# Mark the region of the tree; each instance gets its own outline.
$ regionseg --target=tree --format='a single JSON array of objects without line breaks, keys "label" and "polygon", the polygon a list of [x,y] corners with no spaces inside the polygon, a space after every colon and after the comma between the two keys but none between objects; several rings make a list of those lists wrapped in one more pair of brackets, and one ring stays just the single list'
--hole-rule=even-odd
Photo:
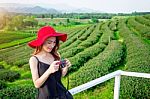
[{"label": "tree", "polygon": [[30,16],[26,17],[27,18],[23,20],[24,22],[24,26],[29,26],[33,27],[38,25],[38,21],[34,19],[34,17],[33,16],[29,17]]},{"label": "tree", "polygon": [[6,24],[6,28],[4,29],[9,30],[17,30],[23,28],[23,22],[24,16],[20,15],[16,15],[18,16],[13,16],[11,20],[9,20]]},{"label": "tree", "polygon": [[67,23],[70,23],[70,19],[68,17],[67,19]]},{"label": "tree", "polygon": [[98,23],[100,21],[98,19],[94,18],[91,19],[93,23]]},{"label": "tree", "polygon": [[61,21],[57,24],[62,25],[63,25],[63,23]]},{"label": "tree", "polygon": [[55,18],[54,17],[52,13],[51,15],[51,19]]},{"label": "tree", "polygon": [[69,18],[67,18],[66,23],[67,27],[70,22]]},{"label": "tree", "polygon": [[45,18],[45,16],[46,15],[42,14],[42,18]]}]

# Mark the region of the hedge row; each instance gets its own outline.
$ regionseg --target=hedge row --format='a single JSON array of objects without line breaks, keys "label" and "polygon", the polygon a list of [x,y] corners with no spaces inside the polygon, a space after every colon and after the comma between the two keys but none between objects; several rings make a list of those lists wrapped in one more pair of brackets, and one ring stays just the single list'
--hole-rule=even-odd
[{"label": "hedge row", "polygon": [[0,69],[4,69],[4,66],[0,64]]},{"label": "hedge row", "polygon": [[6,81],[10,81],[10,82],[14,81],[14,80],[19,78],[20,76],[20,74],[18,72],[4,69],[1,69],[0,72],[0,80]]},{"label": "hedge row", "polygon": [[[71,44],[68,46],[67,46],[59,51],[61,53],[68,51],[68,50],[73,48],[80,44],[82,42],[80,38],[84,37],[85,39],[86,36],[90,36],[86,34],[90,34],[92,32],[95,26],[96,25],[94,25],[90,27],[85,30],[83,30],[82,35],[78,34],[77,33],[77,38],[75,35],[76,40],[77,41],[75,41]],[[89,32],[90,30],[91,32]],[[70,42],[69,40],[68,42]]]},{"label": "hedge row", "polygon": [[114,19],[113,21],[112,19],[109,25],[110,30],[115,31],[117,30],[117,27],[116,26],[118,22],[116,22],[118,21]]},{"label": "hedge row", "polygon": [[7,86],[5,82],[1,80],[0,81],[0,90],[6,88]]},{"label": "hedge row", "polygon": [[72,48],[67,50],[61,54],[61,57],[67,58],[75,56],[76,54],[84,50],[86,48],[82,47],[80,47],[76,46],[78,47],[74,47]]},{"label": "hedge row", "polygon": [[14,87],[7,88],[0,90],[0,98],[3,99],[35,99],[37,94],[37,89],[33,86],[18,86]]},{"label": "hedge row", "polygon": [[74,43],[69,46],[66,47],[60,50],[59,49],[60,54],[61,54],[70,50],[73,48],[77,47],[81,42],[81,40],[76,40]]},{"label": "hedge row", "polygon": [[102,31],[94,31],[94,34],[93,32],[94,36],[93,34],[92,36],[85,41],[79,44],[78,46],[80,46],[86,48],[87,48],[97,43],[101,37],[102,35]]},{"label": "hedge row", "polygon": [[[28,63],[28,59],[30,55],[32,52],[31,48],[27,47],[24,43],[23,45],[17,46],[13,47],[15,48],[11,47],[6,49],[0,50],[1,54],[0,55],[0,60],[2,61],[3,60],[7,62],[8,64],[21,66],[22,65],[25,63]],[[25,62],[22,62],[23,61]]]},{"label": "hedge row", "polygon": [[75,44],[77,45],[67,50],[65,50],[67,51],[61,54],[61,55],[66,58],[71,57],[82,51],[87,48],[93,45],[99,41],[101,35],[102,34],[98,32],[99,30],[100,25],[97,25],[95,29],[87,39],[87,40],[84,41],[79,44]]},{"label": "hedge row", "polygon": [[19,67],[22,67],[23,65],[28,63],[29,61],[29,56],[30,58],[29,54],[28,56],[22,58],[22,59],[17,60],[11,64],[16,65]]},{"label": "hedge row", "polygon": [[[129,28],[126,27],[125,20],[120,20],[118,27],[120,34],[124,39],[124,41],[126,45],[127,56],[126,59],[126,71],[139,72],[146,73],[150,73],[150,51],[148,46],[139,38],[130,31]],[[121,98],[124,99],[132,98],[137,99],[149,99],[150,97],[150,80],[148,79],[132,77],[123,77],[121,85]],[[140,29],[144,31],[141,27]]]},{"label": "hedge row", "polygon": [[28,62],[27,64],[25,64],[22,66],[25,71],[30,71],[30,67]]},{"label": "hedge row", "polygon": [[103,51],[106,46],[105,44],[96,43],[94,46],[90,47],[79,53],[73,57],[69,58],[67,58],[71,61],[72,65],[69,70],[69,72],[72,72],[78,70],[81,66],[85,65],[83,64],[85,63],[90,59],[91,59],[96,56],[101,52]]},{"label": "hedge row", "polygon": [[11,32],[7,31],[1,31],[0,34],[0,44],[5,43],[11,42],[17,40],[22,39],[33,36],[34,35],[30,35],[28,32],[28,34],[24,33],[17,33],[17,30],[16,32],[12,31]]},{"label": "hedge row", "polygon": [[0,44],[0,49],[2,49],[14,46],[28,42],[36,38],[34,37],[29,37],[27,38],[21,39],[7,43]]},{"label": "hedge row", "polygon": [[[7,87],[7,86],[5,81],[0,80],[0,90]],[[4,70],[4,66],[0,64],[0,72]],[[0,76],[1,76],[1,75],[0,74]]]},{"label": "hedge row", "polygon": [[19,48],[21,47],[25,48],[26,44],[22,44],[20,45],[19,45],[7,48],[3,49],[0,50],[0,54],[1,52],[0,57],[0,61],[4,60],[9,56],[14,55],[14,53],[12,51],[18,50],[17,52],[20,52],[20,50],[17,49],[21,49]]},{"label": "hedge row", "polygon": [[142,16],[136,16],[135,19],[136,21],[144,25],[150,26],[150,20],[147,19]]},{"label": "hedge row", "polygon": [[79,36],[79,40],[83,41],[87,39],[94,30],[96,26],[97,25],[92,25],[80,38]]},{"label": "hedge row", "polygon": [[117,66],[119,66],[122,61],[123,55],[123,47],[121,43],[117,41],[113,40],[112,40],[105,49],[104,51],[97,56],[90,60],[86,63],[85,63],[83,67],[82,67],[70,77],[71,83],[71,87],[73,87],[78,86],[87,82],[95,79],[104,75],[108,74],[113,69]]},{"label": "hedge row", "polygon": [[86,40],[79,44],[79,46],[81,46],[87,48],[97,43],[99,40],[102,34],[102,31],[100,31],[101,27],[103,24],[104,23],[99,23],[101,24],[97,24],[94,30]]},{"label": "hedge row", "polygon": [[115,39],[113,32],[110,30],[108,26],[109,22],[108,20],[103,26],[102,24],[102,28],[101,28],[103,32],[103,35],[101,37],[101,41],[99,42],[106,44],[107,45],[110,41]]},{"label": "hedge row", "polygon": [[72,28],[71,30],[71,28],[66,31],[66,29],[65,32],[67,32],[68,36],[68,39],[70,39],[75,35],[81,31],[85,28],[88,29],[90,25],[85,25],[87,26],[83,26]]},{"label": "hedge row", "polygon": [[[69,58],[69,59],[73,65],[71,66],[70,70],[71,72],[76,71],[79,67],[83,66],[85,62],[86,62],[90,59],[91,59],[96,56],[101,52],[103,51],[106,46],[105,43],[106,43],[107,45],[109,41],[111,41],[114,37],[114,36],[112,32],[108,27],[108,23],[104,23],[106,24],[103,24],[101,28],[102,28],[102,30],[103,34],[98,42],[98,43],[95,44],[95,45],[88,48],[83,51],[84,52],[79,53],[73,57]],[[106,42],[102,42],[106,40],[103,40],[107,38],[109,38],[109,40],[107,40],[107,43]]]},{"label": "hedge row", "polygon": [[133,17],[132,17],[128,19],[127,23],[129,27],[132,27],[137,31],[144,37],[148,39],[150,39],[150,27],[144,25],[139,23],[137,21],[136,22],[134,17]]},{"label": "hedge row", "polygon": [[149,20],[150,20],[150,14],[146,15],[143,16],[143,17]]},{"label": "hedge row", "polygon": [[[23,64],[18,64],[21,63],[19,62],[24,63],[20,61],[24,61],[26,63],[28,63],[28,59],[29,59],[31,52],[32,51],[25,50],[24,52],[16,53],[14,53],[15,57],[14,56],[10,56],[6,61],[8,64],[17,65],[19,66]],[[26,59],[27,61],[25,61]]]},{"label": "hedge row", "polygon": [[88,28],[87,26],[86,28],[85,28],[81,31],[75,35],[70,39],[67,40],[67,42],[63,43],[60,47],[61,50],[60,51],[63,49],[64,49],[75,42],[77,39],[78,41],[78,38],[84,34]]},{"label": "hedge row", "polygon": [[1,52],[0,57],[0,61],[5,60],[7,60],[10,56],[14,56],[16,52],[17,53],[20,52],[18,53],[23,52],[24,49],[25,51],[25,47],[26,45],[25,44],[21,44],[21,45],[16,46],[8,48],[7,48],[0,50],[0,54]]},{"label": "hedge row", "polygon": [[[76,34],[81,32],[81,30],[78,30],[76,31],[71,34],[70,35],[72,36],[68,36],[68,40],[72,39]],[[60,47],[60,49],[62,49],[68,45],[70,44],[66,43],[69,41],[62,43]]]}]

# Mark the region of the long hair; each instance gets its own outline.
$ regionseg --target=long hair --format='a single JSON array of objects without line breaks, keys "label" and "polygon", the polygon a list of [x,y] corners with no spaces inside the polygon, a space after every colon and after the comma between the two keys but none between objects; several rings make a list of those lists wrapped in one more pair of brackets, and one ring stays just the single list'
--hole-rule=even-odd
[{"label": "long hair", "polygon": [[[57,36],[56,38],[56,44],[50,53],[52,54],[55,60],[60,60],[60,55],[59,55],[57,50],[59,49],[59,40]],[[36,47],[32,55],[33,55],[33,56],[37,54],[42,50],[43,44],[40,46]]]}]

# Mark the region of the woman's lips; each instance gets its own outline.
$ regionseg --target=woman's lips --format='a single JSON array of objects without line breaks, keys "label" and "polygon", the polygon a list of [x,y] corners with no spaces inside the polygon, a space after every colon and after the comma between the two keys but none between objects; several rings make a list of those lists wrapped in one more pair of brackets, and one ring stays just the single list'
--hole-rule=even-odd
[{"label": "woman's lips", "polygon": [[52,50],[52,48],[47,48],[50,50]]}]

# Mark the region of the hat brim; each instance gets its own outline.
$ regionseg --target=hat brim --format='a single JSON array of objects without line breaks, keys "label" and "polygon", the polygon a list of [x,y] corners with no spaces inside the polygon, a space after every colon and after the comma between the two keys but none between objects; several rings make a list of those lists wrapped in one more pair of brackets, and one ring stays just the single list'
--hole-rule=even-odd
[{"label": "hat brim", "polygon": [[30,42],[28,44],[30,47],[35,48],[42,45],[47,38],[50,37],[58,37],[58,39],[64,42],[67,40],[67,34],[57,32],[54,34],[50,34],[45,36],[41,39],[37,39]]}]

